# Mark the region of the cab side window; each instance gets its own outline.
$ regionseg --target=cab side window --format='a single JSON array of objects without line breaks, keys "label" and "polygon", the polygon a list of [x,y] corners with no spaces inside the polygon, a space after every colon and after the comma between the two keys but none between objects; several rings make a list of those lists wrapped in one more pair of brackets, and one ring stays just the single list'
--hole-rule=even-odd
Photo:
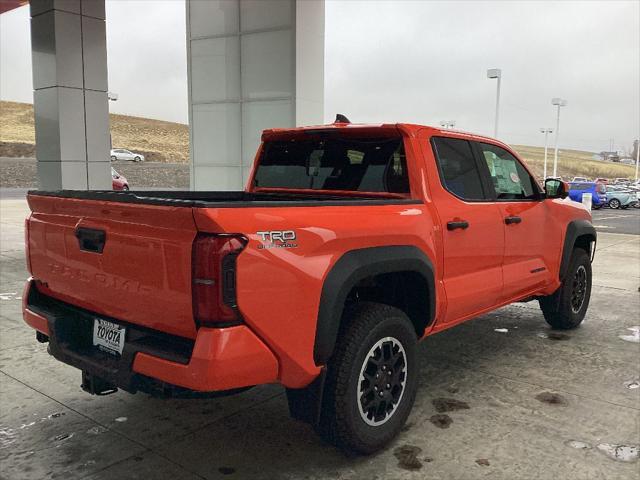
[{"label": "cab side window", "polygon": [[447,191],[464,200],[486,200],[478,167],[474,157],[470,142],[466,140],[444,137],[432,137],[432,143],[440,174],[441,182]]},{"label": "cab side window", "polygon": [[496,194],[497,200],[537,200],[540,196],[540,190],[533,178],[516,158],[503,148],[494,145],[483,143],[479,143],[483,158],[487,165],[489,172]]}]

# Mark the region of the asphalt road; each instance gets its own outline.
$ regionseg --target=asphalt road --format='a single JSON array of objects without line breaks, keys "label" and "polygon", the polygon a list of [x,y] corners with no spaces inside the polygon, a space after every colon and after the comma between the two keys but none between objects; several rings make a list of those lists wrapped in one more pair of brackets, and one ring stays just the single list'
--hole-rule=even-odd
[{"label": "asphalt road", "polygon": [[624,210],[620,209],[616,210],[607,208],[592,211],[593,223],[599,233],[614,233],[640,235],[640,209],[632,208]]}]

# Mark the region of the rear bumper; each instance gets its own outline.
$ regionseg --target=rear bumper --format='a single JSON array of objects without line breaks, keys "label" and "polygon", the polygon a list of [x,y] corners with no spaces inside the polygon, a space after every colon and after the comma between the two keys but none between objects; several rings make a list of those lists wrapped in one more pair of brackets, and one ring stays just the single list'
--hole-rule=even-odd
[{"label": "rear bumper", "polygon": [[23,295],[23,318],[28,325],[49,337],[49,353],[59,360],[108,381],[118,387],[131,392],[142,390],[148,391],[149,380],[194,391],[205,392],[223,391],[277,381],[279,362],[267,346],[245,325],[223,328],[199,328],[195,341],[150,330],[109,318],[107,320],[124,325],[127,329],[125,346],[121,357],[116,357],[96,349],[92,344],[93,321],[98,315],[44,295],[37,290],[33,280],[28,280]]}]

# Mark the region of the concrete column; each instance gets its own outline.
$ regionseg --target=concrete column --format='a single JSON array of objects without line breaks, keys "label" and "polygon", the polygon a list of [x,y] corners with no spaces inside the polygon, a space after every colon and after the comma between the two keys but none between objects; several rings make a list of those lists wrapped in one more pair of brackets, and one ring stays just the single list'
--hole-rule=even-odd
[{"label": "concrete column", "polygon": [[111,189],[109,146],[109,125],[107,91],[107,67],[104,0],[30,0],[36,149],[38,164],[39,188],[48,190],[63,189]]},{"label": "concrete column", "polygon": [[324,94],[324,0],[187,0],[187,28],[191,150],[191,188],[195,190],[241,190],[247,179],[263,129],[274,127],[291,127],[297,124],[322,123]]}]

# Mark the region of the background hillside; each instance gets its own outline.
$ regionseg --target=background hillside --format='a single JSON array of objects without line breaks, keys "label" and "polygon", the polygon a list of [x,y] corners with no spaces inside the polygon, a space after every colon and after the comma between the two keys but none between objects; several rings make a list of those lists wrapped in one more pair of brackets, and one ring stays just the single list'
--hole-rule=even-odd
[{"label": "background hillside", "polygon": [[[143,153],[148,161],[184,163],[188,162],[189,156],[189,130],[187,125],[151,119],[114,114],[110,114],[110,123],[113,148],[125,148]],[[33,106],[30,104],[2,101],[0,105],[0,157],[35,157],[35,140],[33,110]]]},{"label": "background hillside", "polygon": [[[189,159],[189,131],[187,125],[139,117],[110,114],[111,133],[114,148],[125,148],[143,153],[149,162],[187,163]],[[0,106],[0,157],[35,157],[33,109],[31,104],[1,101]],[[558,174],[569,180],[574,176],[599,177],[634,177],[634,166],[599,161],[594,159],[595,154],[591,152],[563,149],[559,154]],[[543,169],[544,149],[540,147],[513,145],[515,149],[527,162],[538,178],[542,179]],[[553,150],[549,148],[548,175],[552,175]]]}]

